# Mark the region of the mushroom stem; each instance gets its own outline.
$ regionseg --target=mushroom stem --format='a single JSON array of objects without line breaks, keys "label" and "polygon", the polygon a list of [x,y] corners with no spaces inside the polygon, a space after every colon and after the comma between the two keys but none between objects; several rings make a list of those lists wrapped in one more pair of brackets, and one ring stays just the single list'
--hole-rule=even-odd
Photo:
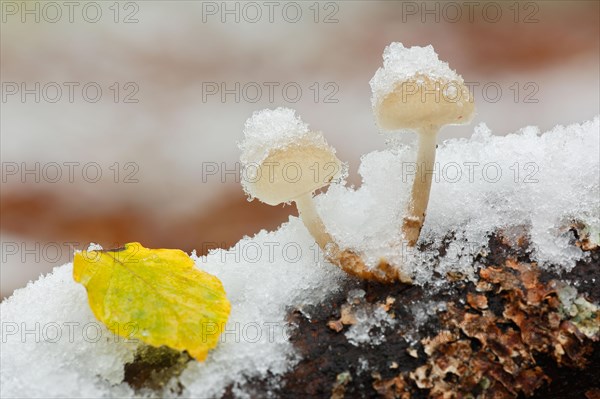
[{"label": "mushroom stem", "polygon": [[[309,232],[323,251],[327,251],[328,247],[331,243],[335,245],[333,240],[329,233],[326,230],[321,218],[318,213],[313,200],[312,193],[307,193],[295,199],[296,205],[301,219]],[[331,251],[331,249],[335,250],[335,248],[329,248]]]},{"label": "mushroom stem", "polygon": [[420,129],[419,136],[416,173],[412,188],[411,199],[409,203],[408,210],[403,222],[403,232],[409,246],[415,246],[420,234],[424,221],[427,209],[430,194],[431,184],[435,160],[437,134],[440,127],[433,125]]}]

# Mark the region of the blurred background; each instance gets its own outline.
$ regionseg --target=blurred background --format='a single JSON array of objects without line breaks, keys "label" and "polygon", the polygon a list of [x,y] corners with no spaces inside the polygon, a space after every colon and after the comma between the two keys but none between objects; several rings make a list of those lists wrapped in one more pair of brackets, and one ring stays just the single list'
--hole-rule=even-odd
[{"label": "blurred background", "polygon": [[440,56],[472,85],[478,112],[472,126],[444,128],[440,139],[470,136],[474,125],[483,121],[498,135],[505,135],[527,125],[538,125],[541,129],[590,119],[599,113],[600,2],[591,1],[492,2],[381,1],[323,2],[62,1],[3,1],[0,46],[2,94],[0,118],[2,178],[0,197],[0,231],[2,248],[0,297],[5,297],[38,276],[71,259],[72,250],[86,248],[91,241],[109,248],[136,240],[149,247],[168,247],[203,253],[214,247],[230,247],[244,235],[275,228],[296,211],[294,207],[271,207],[247,200],[239,183],[238,142],[242,137],[244,121],[256,110],[281,106],[295,108],[312,128],[322,131],[341,159],[350,163],[350,184],[361,184],[357,172],[361,154],[384,147],[386,138],[377,131],[371,111],[369,80],[381,63],[384,46],[395,40],[410,46],[432,44]]}]

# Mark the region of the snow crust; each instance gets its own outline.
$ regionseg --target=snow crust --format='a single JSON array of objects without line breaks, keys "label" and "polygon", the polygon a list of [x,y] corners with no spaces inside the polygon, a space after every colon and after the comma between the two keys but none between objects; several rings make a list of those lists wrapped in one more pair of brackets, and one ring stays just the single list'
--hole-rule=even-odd
[{"label": "snow crust", "polygon": [[55,268],[52,273],[28,284],[25,288],[16,290],[12,296],[1,303],[2,335],[0,357],[0,397],[81,397],[98,398],[108,395],[122,397],[133,396],[133,390],[123,382],[125,363],[132,361],[137,344],[116,336],[109,332],[104,325],[96,320],[88,304],[87,294],[84,287],[73,280],[71,263]]},{"label": "snow crust", "polygon": [[[363,183],[358,189],[333,184],[326,193],[317,198],[318,207],[327,228],[341,247],[354,249],[360,252],[368,265],[375,266],[383,256],[421,284],[436,280],[433,276],[455,271],[473,279],[476,266],[473,259],[480,253],[485,253],[488,240],[491,234],[503,228],[509,237],[520,225],[529,230],[533,258],[545,267],[569,270],[587,254],[572,244],[573,236],[568,230],[572,222],[580,221],[589,226],[600,226],[599,118],[590,121],[566,126],[558,126],[542,135],[537,127],[527,127],[506,136],[494,136],[484,123],[476,127],[472,138],[448,140],[438,146],[430,200],[420,242],[426,246],[418,249],[402,246],[401,230],[403,213],[407,206],[414,176],[416,146],[398,146],[364,155],[359,170]],[[440,256],[441,248],[446,248],[445,256]]]},{"label": "snow crust", "polygon": [[252,163],[260,164],[268,155],[269,151],[277,148],[281,148],[296,142],[309,133],[308,124],[304,123],[299,116],[296,116],[295,110],[287,108],[280,107],[274,110],[268,109],[254,112],[252,116],[245,122],[244,133],[244,140],[238,144],[242,153],[240,158],[243,164]]},{"label": "snow crust", "polygon": [[[413,179],[414,146],[398,146],[366,154],[359,169],[363,182],[359,188],[333,184],[327,192],[316,197],[317,205],[327,228],[340,246],[358,251],[372,266],[382,256],[413,277],[416,284],[443,285],[445,273],[454,271],[473,279],[477,266],[475,256],[485,251],[489,235],[503,228],[510,237],[515,226],[524,226],[529,232],[533,258],[544,266],[569,271],[585,254],[573,244],[569,226],[574,221],[581,221],[595,231],[600,222],[599,118],[584,123],[557,127],[542,135],[534,126],[506,136],[494,136],[485,125],[478,125],[471,139],[448,140],[437,149],[437,179],[434,175],[430,202],[418,252],[400,246],[400,227]],[[277,378],[300,359],[288,339],[292,327],[286,324],[288,311],[320,303],[339,288],[346,277],[338,268],[324,261],[313,240],[299,219],[291,218],[275,232],[262,231],[254,237],[246,237],[230,250],[217,250],[204,257],[193,257],[198,266],[221,279],[232,304],[231,316],[221,342],[204,363],[190,362],[183,374],[169,386],[182,385],[184,397],[218,397],[231,384],[236,395],[245,396],[244,381],[252,377],[267,377],[276,384]],[[37,397],[127,397],[135,394],[123,381],[123,365],[132,360],[137,344],[117,339],[95,320],[88,306],[85,288],[72,280],[72,265],[68,264],[20,290],[0,304],[2,330],[0,383],[2,396]],[[371,311],[347,332],[347,338],[357,345],[377,344],[374,332],[395,322]],[[49,343],[52,322],[60,326],[75,321],[73,341],[63,326],[61,339]],[[40,324],[39,340],[32,334],[23,335],[23,329],[33,330],[36,322]],[[102,338],[94,343],[90,338],[98,328]],[[301,123],[287,125],[304,132]],[[176,396],[168,389],[159,396]],[[441,247],[446,247],[445,256],[440,253]],[[85,325],[95,323],[94,331]]]},{"label": "snow crust", "polygon": [[423,47],[416,46],[410,47],[406,47],[401,43],[397,42],[393,42],[385,48],[383,55],[383,66],[377,70],[370,82],[372,93],[372,106],[377,106],[382,99],[393,90],[398,83],[405,81],[418,76],[426,76],[433,80],[438,80],[442,82],[446,82],[455,81],[460,83],[464,83],[462,77],[449,67],[448,63],[439,60],[438,56],[433,47],[430,45]]}]

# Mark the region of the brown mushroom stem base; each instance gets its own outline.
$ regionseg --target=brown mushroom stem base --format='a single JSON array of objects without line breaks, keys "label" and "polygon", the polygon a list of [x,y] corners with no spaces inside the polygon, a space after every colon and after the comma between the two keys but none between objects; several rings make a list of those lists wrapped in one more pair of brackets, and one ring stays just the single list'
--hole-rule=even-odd
[{"label": "brown mushroom stem base", "polygon": [[419,132],[418,152],[415,178],[413,184],[411,194],[411,199],[402,227],[405,240],[407,241],[409,246],[415,246],[420,234],[424,221],[427,209],[435,160],[437,132],[439,128],[435,126],[431,126]]},{"label": "brown mushroom stem base", "polygon": [[410,284],[412,283],[412,279],[401,272],[395,267],[391,265],[382,259],[376,267],[372,269],[368,269],[361,257],[357,254],[350,250],[345,250],[335,254],[334,256],[330,256],[328,260],[337,265],[347,273],[365,280],[374,281],[381,283],[388,284],[399,282]]},{"label": "brown mushroom stem base", "polygon": [[311,194],[306,194],[295,200],[300,217],[309,232],[326,255],[328,261],[338,266],[347,273],[362,279],[367,280],[375,281],[388,284],[400,281],[406,283],[410,283],[411,279],[401,273],[394,267],[383,260],[374,269],[369,269],[359,255],[349,250],[341,250],[327,231],[317,211]]}]

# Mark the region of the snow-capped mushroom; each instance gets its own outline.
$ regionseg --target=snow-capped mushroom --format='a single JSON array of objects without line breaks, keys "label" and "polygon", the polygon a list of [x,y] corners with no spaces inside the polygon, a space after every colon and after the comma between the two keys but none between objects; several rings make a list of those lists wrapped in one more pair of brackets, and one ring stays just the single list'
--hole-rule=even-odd
[{"label": "snow-capped mushroom", "polygon": [[418,135],[418,148],[415,177],[412,188],[411,197],[402,227],[404,237],[410,246],[414,246],[418,239],[426,214],[435,160],[437,134],[442,126],[469,123],[474,113],[473,97],[461,76],[449,68],[448,64],[439,60],[432,46],[406,48],[400,43],[391,43],[384,51],[384,66],[378,70],[370,82],[373,92],[372,103],[377,122],[381,129],[387,131],[415,131]]},{"label": "snow-capped mushroom", "polygon": [[349,274],[364,279],[388,283],[399,281],[410,282],[410,278],[404,275],[397,269],[383,260],[375,268],[369,268],[363,261],[359,254],[349,249],[341,249],[328,232],[315,206],[312,195],[315,191],[328,185],[332,179],[345,177],[346,167],[335,155],[335,150],[328,145],[321,133],[311,131],[291,109],[279,108],[273,110],[256,111],[246,122],[244,130],[245,139],[238,145],[242,151],[240,159],[243,165],[242,184],[250,198],[256,198],[265,203],[273,205],[295,201],[301,219],[309,232],[324,252],[327,259]]},{"label": "snow-capped mushroom", "polygon": [[326,230],[313,201],[313,192],[326,186],[334,179],[343,175],[345,169],[343,163],[336,157],[334,149],[329,146],[320,132],[311,132],[292,109],[278,108],[274,110],[265,110],[255,113],[247,120],[244,131],[245,139],[240,145],[242,152],[241,160],[244,168],[242,183],[245,190],[248,195],[270,205],[295,202],[301,219],[308,230],[322,249],[330,252],[338,250],[331,236]]}]

